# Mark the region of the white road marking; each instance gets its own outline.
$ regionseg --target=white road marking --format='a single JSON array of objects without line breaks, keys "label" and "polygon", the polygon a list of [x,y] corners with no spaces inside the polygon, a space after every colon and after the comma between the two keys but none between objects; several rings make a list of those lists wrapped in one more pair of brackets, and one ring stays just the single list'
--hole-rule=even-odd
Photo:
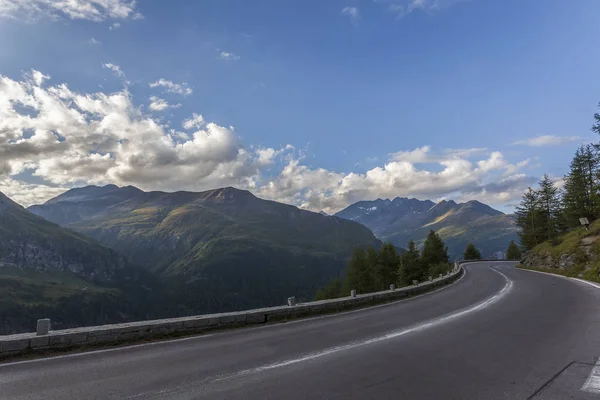
[{"label": "white road marking", "polygon": [[592,370],[588,378],[582,387],[581,390],[586,392],[598,394],[600,393],[600,357],[592,369]]},{"label": "white road marking", "polygon": [[537,273],[551,276],[565,279],[575,281],[586,284],[595,288],[600,289],[600,285],[583,279],[565,276],[563,275],[555,274],[547,272],[534,270],[523,268],[518,268],[519,270]]},{"label": "white road marking", "polygon": [[[175,339],[158,341],[133,345],[121,346],[112,348],[88,351],[29,360],[15,361],[14,362],[0,363],[0,368],[24,364],[43,362],[60,359],[80,357],[90,355],[114,352],[131,349],[195,340],[200,340],[219,334],[217,333],[210,333],[206,334],[200,333],[198,335]],[[276,323],[259,326],[243,328],[245,334],[251,330],[288,326],[294,324],[335,317],[348,314],[368,311],[373,309],[392,306],[398,303],[410,301],[420,297],[432,294],[450,287],[462,280],[467,274],[467,270],[463,267],[463,273],[457,280],[450,284],[442,286],[441,288],[405,299],[401,299],[388,303],[331,314],[308,318],[304,318],[284,323]],[[226,332],[220,332],[221,334]]]},{"label": "white road marking", "polygon": [[370,339],[331,348],[321,351],[307,354],[298,358],[265,365],[245,370],[229,375],[218,377],[212,382],[215,382],[270,370],[287,366],[323,357],[332,354],[388,340],[437,326],[471,313],[485,309],[502,298],[510,292],[513,286],[513,282],[504,274],[497,270],[489,267],[494,271],[503,276],[506,281],[505,285],[498,293],[484,301],[472,307],[423,323],[416,325],[412,327]]},{"label": "white road marking", "polygon": [[[581,390],[587,392],[596,394],[600,394],[600,357],[592,369],[588,378],[584,384],[581,388]],[[568,277],[564,276],[541,271],[522,269],[530,272],[535,272],[547,275],[563,278],[569,280],[576,281],[593,287],[600,290],[600,285],[592,282],[577,278]]]},{"label": "white road marking", "polygon": [[600,285],[597,284],[589,281],[577,278],[569,278],[580,282],[594,287],[598,289],[600,289]]}]

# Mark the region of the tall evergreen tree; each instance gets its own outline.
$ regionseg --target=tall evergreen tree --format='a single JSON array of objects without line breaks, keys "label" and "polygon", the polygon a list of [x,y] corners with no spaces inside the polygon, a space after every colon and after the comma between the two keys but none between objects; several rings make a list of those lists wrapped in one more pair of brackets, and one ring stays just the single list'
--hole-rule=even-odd
[{"label": "tall evergreen tree", "polygon": [[374,282],[373,279],[373,271],[369,262],[373,262],[373,252],[360,248],[356,248],[354,251],[349,264],[343,284],[342,293],[348,296],[351,290],[357,290],[358,293],[368,293],[373,291]]},{"label": "tall evergreen tree", "polygon": [[383,290],[388,289],[390,285],[396,282],[396,277],[399,266],[399,257],[394,246],[388,242],[382,246],[379,252],[379,268],[376,272],[377,278],[377,290]]},{"label": "tall evergreen tree", "polygon": [[463,256],[464,260],[480,260],[482,259],[481,254],[474,245],[473,243],[469,243],[466,248]]},{"label": "tall evergreen tree", "polygon": [[546,239],[555,239],[560,231],[562,230],[562,207],[558,189],[555,185],[553,180],[546,174],[545,174],[539,184],[540,188],[537,193],[541,212],[541,216],[543,235]]},{"label": "tall evergreen tree", "polygon": [[426,239],[424,243],[423,248],[421,254],[421,260],[424,265],[424,268],[427,269],[432,265],[443,263],[448,263],[449,259],[448,253],[448,249],[439,235],[435,231],[431,230]]},{"label": "tall evergreen tree", "polygon": [[513,240],[511,240],[506,253],[506,259],[508,260],[515,261],[520,260],[521,256],[521,251]]},{"label": "tall evergreen tree", "polygon": [[597,148],[592,145],[587,145],[579,148],[571,162],[569,174],[565,176],[565,183],[563,193],[563,200],[565,217],[567,225],[571,227],[575,227],[579,225],[579,218],[585,217],[592,221],[598,217],[600,212],[600,197],[599,193],[600,185],[598,179],[600,171],[600,159]]},{"label": "tall evergreen tree", "polygon": [[516,209],[516,224],[522,229],[519,233],[520,241],[522,246],[527,249],[531,249],[540,243],[546,240],[544,233],[544,228],[543,213],[540,204],[538,192],[529,187],[528,189],[524,194],[521,203]]},{"label": "tall evergreen tree", "polygon": [[412,239],[408,244],[407,250],[400,258],[400,266],[398,270],[398,282],[400,286],[411,285],[413,280],[421,281],[423,277],[424,273],[420,259],[420,253]]},{"label": "tall evergreen tree", "polygon": [[378,252],[372,247],[368,247],[366,250],[366,265],[367,271],[364,275],[362,279],[362,286],[359,293],[368,293],[372,292],[377,291],[380,284],[381,278],[380,274],[382,270],[381,262],[380,261]]}]

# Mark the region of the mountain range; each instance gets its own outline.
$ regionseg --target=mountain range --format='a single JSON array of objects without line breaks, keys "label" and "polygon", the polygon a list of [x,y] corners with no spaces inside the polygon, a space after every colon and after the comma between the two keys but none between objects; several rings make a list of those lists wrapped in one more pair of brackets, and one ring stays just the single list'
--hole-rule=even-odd
[{"label": "mountain range", "polygon": [[140,266],[157,278],[164,286],[165,302],[170,305],[167,315],[174,316],[196,313],[219,312],[283,304],[287,297],[294,295],[300,300],[311,300],[317,290],[332,279],[342,274],[354,247],[374,246],[379,247],[381,243],[369,229],[358,223],[299,209],[297,207],[260,199],[249,192],[228,187],[204,192],[145,192],[134,187],[120,187],[109,185],[101,187],[91,186],[71,190],[42,204],[30,207],[29,212],[100,243],[120,253],[135,265]]},{"label": "mountain range", "polygon": [[404,248],[409,240],[422,241],[431,228],[438,231],[449,246],[451,255],[458,256],[472,240],[485,256],[506,247],[510,239],[517,238],[513,218],[476,201],[459,204],[452,201],[433,202],[402,198],[357,202],[334,216],[303,210],[293,206],[257,198],[250,192],[229,187],[202,192],[146,192],[131,186],[106,185],[72,189],[42,204],[25,209],[0,193],[0,334],[30,330],[36,318],[51,317],[56,328],[244,309],[281,304],[292,294],[300,300],[308,300],[331,279],[342,276],[354,247],[378,246],[385,240]]},{"label": "mountain range", "polygon": [[381,241],[388,241],[399,247],[405,247],[410,240],[414,240],[417,244],[421,244],[432,229],[439,233],[447,245],[451,259],[460,259],[468,243],[472,242],[480,251],[483,257],[490,257],[499,251],[505,251],[511,240],[518,241],[518,229],[512,216],[503,213],[477,201],[469,201],[465,203],[444,200],[437,203],[431,201],[396,197],[392,199],[379,199],[372,201],[360,201],[335,214],[339,217],[361,223],[370,229]]}]

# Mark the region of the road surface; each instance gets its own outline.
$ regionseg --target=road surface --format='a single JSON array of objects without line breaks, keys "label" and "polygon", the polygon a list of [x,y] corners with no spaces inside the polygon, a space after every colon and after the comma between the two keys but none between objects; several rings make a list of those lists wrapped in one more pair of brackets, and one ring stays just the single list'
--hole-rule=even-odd
[{"label": "road surface", "polygon": [[466,275],[453,285],[419,297],[369,309],[276,325],[228,331],[204,336],[76,355],[0,365],[0,399],[344,399],[600,399],[600,365],[596,366],[600,353],[600,289],[587,284],[559,277],[514,269],[511,263],[487,262],[466,265]]}]

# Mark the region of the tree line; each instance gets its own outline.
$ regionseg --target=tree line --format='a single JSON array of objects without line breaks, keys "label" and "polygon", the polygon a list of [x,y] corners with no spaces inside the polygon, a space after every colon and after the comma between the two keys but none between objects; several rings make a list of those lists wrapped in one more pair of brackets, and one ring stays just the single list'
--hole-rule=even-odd
[{"label": "tree line", "polygon": [[385,243],[378,251],[372,247],[355,249],[351,258],[344,278],[334,280],[318,292],[314,299],[318,300],[348,296],[351,290],[355,290],[359,293],[367,293],[386,290],[393,284],[399,287],[410,285],[415,281],[421,282],[448,272],[453,268],[449,262],[448,249],[439,235],[431,229],[420,251],[414,241],[410,241],[405,252],[399,253],[391,243]]},{"label": "tree line", "polygon": [[[537,188],[528,188],[516,210],[516,222],[520,229],[520,243],[523,248],[530,249],[543,242],[548,240],[556,243],[559,235],[580,225],[580,218],[587,218],[590,223],[600,217],[600,144],[589,144],[578,147],[570,164],[569,173],[564,176],[564,184],[560,190],[555,181],[546,174],[539,183]],[[594,118],[593,131],[600,134],[600,113],[595,113]]]}]

